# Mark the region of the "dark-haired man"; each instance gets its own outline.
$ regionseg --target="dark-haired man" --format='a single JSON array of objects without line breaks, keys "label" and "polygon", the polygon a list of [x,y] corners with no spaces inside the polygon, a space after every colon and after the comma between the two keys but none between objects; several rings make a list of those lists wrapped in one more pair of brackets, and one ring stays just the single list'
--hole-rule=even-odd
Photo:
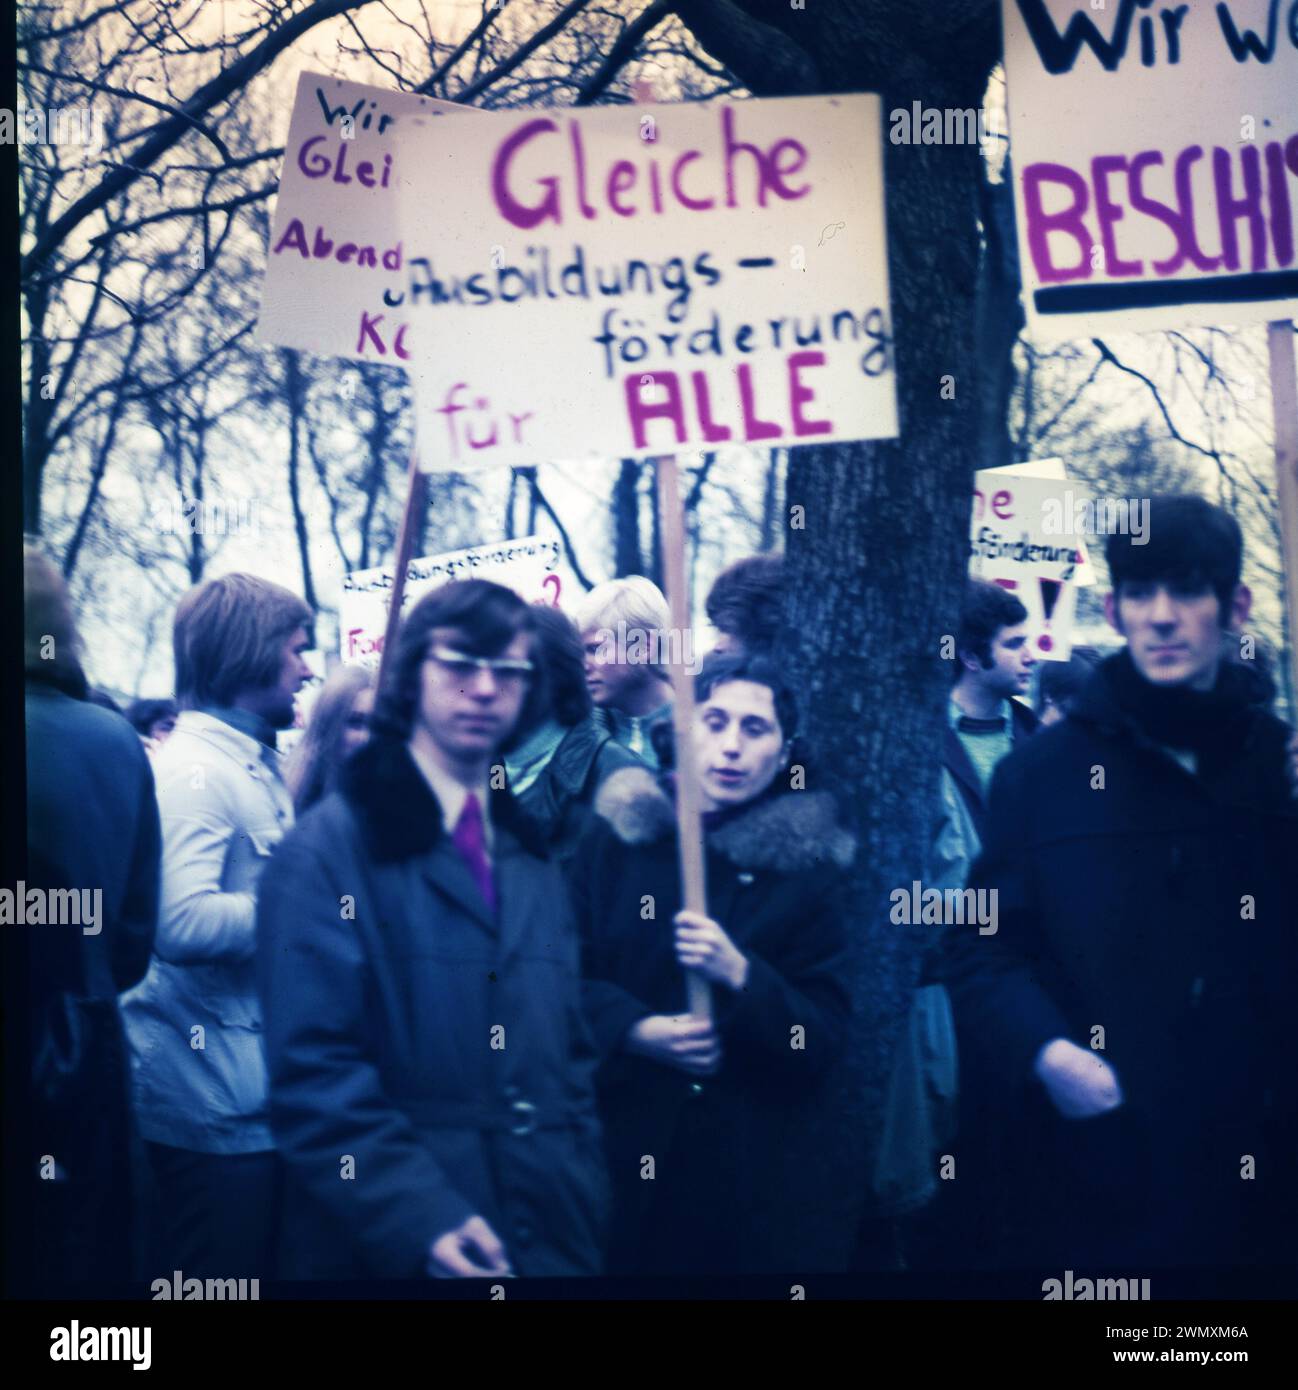
[{"label": "dark-haired man", "polygon": [[259,912],[273,1130],[290,1172],[283,1261],[293,1277],[479,1277],[576,1275],[598,1273],[606,1193],[591,1078],[595,1054],[580,1013],[577,948],[561,877],[505,788],[499,750],[543,693],[536,687],[531,609],[501,585],[473,580],[446,585],[423,598],[405,620],[377,703],[374,737],[346,765],[339,790],[315,805],[286,839],[263,881]]},{"label": "dark-haired man", "polygon": [[[1001,1165],[994,1145],[986,1139],[972,1151],[962,1143],[957,1181],[938,1181],[939,1155],[946,1150],[952,1108],[939,1100],[956,1093],[961,1136],[985,1129],[988,1109],[998,1104],[998,1088],[979,1066],[977,1057],[954,1057],[949,1005],[943,991],[934,987],[941,948],[941,931],[929,940],[921,969],[920,988],[895,1060],[885,1111],[885,1140],[879,1152],[874,1186],[880,1209],[903,1212],[902,1237],[910,1264],[921,1267],[968,1262],[968,1252],[985,1244],[982,1228],[995,1223],[1004,1192],[991,1182]],[[1029,646],[1026,609],[1018,598],[998,584],[971,578],[965,590],[954,645],[957,666],[943,735],[940,798],[923,881],[939,891],[963,891],[983,833],[987,791],[996,765],[1037,728],[1037,715],[1016,697],[1027,691],[1036,662]]]},{"label": "dark-haired man", "polygon": [[1246,620],[1251,596],[1240,580],[1243,540],[1234,518],[1197,496],[1151,498],[1147,545],[1113,534],[1105,547],[1113,584],[1106,611],[1128,646],[1102,663],[1064,721],[1036,736],[997,768],[974,887],[999,893],[998,933],[953,932],[946,968],[961,1042],[999,1077],[1005,1094],[1022,1107],[1033,1136],[1012,1153],[1018,1221],[1002,1254],[1017,1263],[1132,1271],[1199,1264],[1228,1267],[1291,1261],[1297,1064],[1292,1016],[1298,815],[1286,777],[1286,727],[1255,704],[1252,683],[1222,657],[1224,640]]},{"label": "dark-haired man", "polygon": [[943,764],[956,784],[975,827],[981,832],[987,791],[996,764],[1036,728],[1037,718],[1027,705],[1014,698],[1028,691],[1035,662],[1028,638],[1027,611],[1021,601],[1003,587],[987,581],[971,580],[967,589],[956,637],[957,676],[951,695],[948,726],[943,739]]},{"label": "dark-haired man", "polygon": [[784,585],[784,557],[778,554],[760,553],[736,560],[718,575],[708,594],[705,605],[707,616],[719,635],[713,649],[716,654],[739,655],[759,655],[772,653],[779,639]]}]

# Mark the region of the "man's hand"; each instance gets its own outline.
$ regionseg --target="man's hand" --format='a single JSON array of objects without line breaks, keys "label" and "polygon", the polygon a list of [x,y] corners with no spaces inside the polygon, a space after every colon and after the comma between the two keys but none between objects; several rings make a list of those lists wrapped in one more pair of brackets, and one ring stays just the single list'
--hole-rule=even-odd
[{"label": "man's hand", "polygon": [[748,974],[748,961],[718,923],[702,914],[682,910],[673,918],[676,924],[675,945],[678,961],[684,968],[697,970],[709,980],[737,991],[743,988]]},{"label": "man's hand", "polygon": [[475,1278],[513,1275],[504,1246],[484,1218],[474,1215],[457,1228],[441,1235],[429,1248],[428,1275],[435,1278]]},{"label": "man's hand", "polygon": [[1082,1119],[1101,1115],[1120,1106],[1124,1099],[1115,1071],[1102,1057],[1063,1038],[1057,1038],[1046,1044],[1038,1054],[1034,1069],[1059,1113],[1068,1119]]},{"label": "man's hand", "polygon": [[691,1075],[711,1075],[718,1069],[721,1058],[721,1047],[710,1020],[696,1018],[691,1015],[675,1016],[651,1015],[642,1019],[628,1031],[625,1044],[628,1051],[677,1068]]}]

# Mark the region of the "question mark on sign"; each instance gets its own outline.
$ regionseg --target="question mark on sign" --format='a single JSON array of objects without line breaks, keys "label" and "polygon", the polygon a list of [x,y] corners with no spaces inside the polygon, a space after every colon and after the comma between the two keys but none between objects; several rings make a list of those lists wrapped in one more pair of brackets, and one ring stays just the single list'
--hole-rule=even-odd
[{"label": "question mark on sign", "polygon": [[543,581],[542,586],[543,590],[548,588],[552,580],[554,587],[553,592],[553,596],[550,601],[552,607],[558,607],[559,603],[559,596],[561,588],[561,581],[559,575],[551,573],[546,575]]}]

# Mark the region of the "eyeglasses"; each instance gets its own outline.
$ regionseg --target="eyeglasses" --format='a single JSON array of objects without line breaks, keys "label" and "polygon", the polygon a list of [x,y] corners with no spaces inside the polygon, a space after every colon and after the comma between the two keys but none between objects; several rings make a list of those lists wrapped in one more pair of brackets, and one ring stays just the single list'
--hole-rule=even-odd
[{"label": "eyeglasses", "polygon": [[451,648],[439,645],[432,648],[425,660],[435,662],[453,677],[467,683],[482,671],[489,671],[498,684],[503,686],[520,684],[530,679],[535,669],[531,661],[506,658],[490,658],[471,656]]}]

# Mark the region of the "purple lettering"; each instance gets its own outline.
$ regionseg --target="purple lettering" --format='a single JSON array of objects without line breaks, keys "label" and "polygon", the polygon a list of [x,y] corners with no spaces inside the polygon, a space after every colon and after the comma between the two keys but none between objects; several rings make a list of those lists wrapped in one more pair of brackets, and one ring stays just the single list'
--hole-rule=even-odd
[{"label": "purple lettering", "polygon": [[736,368],[746,440],[752,441],[760,439],[778,437],[782,431],[777,423],[764,420],[757,416],[751,374],[751,364],[743,363]]},{"label": "purple lettering", "polygon": [[305,235],[304,227],[299,219],[292,218],[284,234],[274,248],[274,253],[278,255],[286,246],[300,251],[304,259],[311,259]]},{"label": "purple lettering", "polygon": [[1247,220],[1251,245],[1251,271],[1266,269],[1267,259],[1266,228],[1262,210],[1262,185],[1259,152],[1255,145],[1245,145],[1239,151],[1244,183],[1244,195],[1238,199],[1233,195],[1230,150],[1214,146],[1212,162],[1224,264],[1227,269],[1233,271],[1239,268],[1240,258],[1235,222],[1241,217]]},{"label": "purple lettering", "polygon": [[1121,206],[1113,202],[1110,196],[1107,181],[1109,174],[1121,172],[1127,164],[1123,156],[1101,156],[1092,160],[1091,171],[1095,192],[1095,209],[1105,256],[1105,272],[1110,276],[1139,275],[1143,269],[1143,261],[1123,261],[1119,256],[1113,230],[1114,225],[1123,218],[1124,212]]},{"label": "purple lettering", "polygon": [[319,154],[309,154],[313,147],[325,140],[327,136],[317,135],[306,141],[299,150],[298,159],[299,168],[307,177],[314,178],[323,177],[331,169],[331,162],[327,155]]},{"label": "purple lettering", "polygon": [[832,422],[827,420],[809,420],[802,415],[803,406],[811,403],[815,396],[814,389],[803,384],[799,378],[800,369],[825,365],[826,355],[820,351],[806,351],[791,354],[788,359],[790,390],[790,408],[793,431],[796,436],[818,435],[832,432]]},{"label": "purple lettering", "polygon": [[725,159],[726,205],[731,208],[736,207],[734,158],[742,151],[752,155],[757,164],[757,201],[759,206],[765,206],[767,174],[765,157],[758,147],[750,143],[736,140],[734,136],[734,108],[728,106],[723,109],[722,119]]},{"label": "purple lettering", "polygon": [[731,439],[732,432],[729,426],[717,423],[712,419],[710,396],[706,373],[700,370],[691,372],[692,381],[703,439],[707,442],[721,442]]},{"label": "purple lettering", "polygon": [[681,185],[681,174],[686,164],[701,157],[700,150],[687,150],[673,164],[671,179],[673,192],[680,203],[691,210],[707,210],[714,206],[715,200],[711,198],[695,199],[686,194]]},{"label": "purple lettering", "polygon": [[618,200],[623,190],[628,190],[634,186],[637,173],[635,166],[629,160],[617,160],[609,171],[607,183],[607,196],[609,204],[617,215],[625,217],[635,215],[637,209],[633,206],[622,206]]},{"label": "purple lettering", "polygon": [[381,355],[386,355],[386,347],[376,328],[383,320],[384,314],[372,315],[362,310],[360,330],[356,350],[358,354],[364,352],[366,347],[368,338]]},{"label": "purple lettering", "polygon": [[[784,182],[786,178],[800,171],[807,161],[808,152],[805,146],[795,139],[787,138],[776,143],[770,151],[768,167],[773,188],[782,197],[789,200],[795,200],[804,196],[811,191],[811,185],[807,183],[797,190],[789,189]],[[794,152],[794,160],[785,167],[781,167],[781,153],[786,150]]]},{"label": "purple lettering", "polygon": [[[1027,241],[1038,279],[1046,283],[1090,278],[1091,270],[1089,256],[1091,239],[1083,217],[1089,200],[1086,182],[1077,172],[1064,165],[1045,162],[1029,166],[1023,173],[1023,194],[1027,228]],[[1049,236],[1050,232],[1059,232],[1074,239],[1079,251],[1079,262],[1072,266],[1056,267],[1051,259]],[[1073,195],[1072,204],[1048,215],[1043,209],[1041,187],[1048,182],[1064,185]]]},{"label": "purple lettering", "polygon": [[570,137],[574,154],[579,209],[585,219],[593,219],[597,216],[596,211],[589,203],[586,193],[586,174],[584,149],[579,122],[570,119],[569,123]]},{"label": "purple lettering", "polygon": [[557,224],[562,221],[557,178],[545,177],[538,181],[548,190],[542,202],[532,207],[522,203],[515,198],[508,186],[509,165],[516,151],[542,132],[555,132],[558,128],[555,122],[546,118],[539,118],[526,123],[503,141],[493,161],[491,179],[493,196],[498,210],[512,224],[522,229],[530,229],[548,218]]},{"label": "purple lettering", "polygon": [[[1283,267],[1290,265],[1294,255],[1294,243],[1291,204],[1286,177],[1283,151],[1278,141],[1267,143],[1265,154],[1268,177],[1271,212],[1272,234],[1278,266]],[[1298,135],[1289,142],[1298,156]]]},{"label": "purple lettering", "polygon": [[1201,252],[1195,239],[1193,217],[1193,194],[1191,183],[1190,166],[1203,155],[1202,147],[1196,145],[1185,148],[1177,157],[1175,165],[1175,189],[1184,232],[1182,245],[1197,268],[1206,271],[1216,270],[1222,263],[1220,257],[1208,257]]},{"label": "purple lettering", "polygon": [[[677,373],[669,372],[658,372],[653,375],[634,373],[627,376],[624,381],[628,417],[633,433],[634,442],[637,449],[646,447],[646,425],[651,419],[662,418],[672,421],[678,446],[686,439],[686,429]],[[666,388],[666,399],[661,402],[647,402],[642,391],[660,384]]]},{"label": "purple lettering", "polygon": [[1158,151],[1143,151],[1134,156],[1129,165],[1128,176],[1130,198],[1133,208],[1164,223],[1170,229],[1175,241],[1175,253],[1166,259],[1153,261],[1153,269],[1157,275],[1170,275],[1180,268],[1186,257],[1181,219],[1172,208],[1145,195],[1142,186],[1142,176],[1145,168],[1152,165],[1162,166],[1164,156]]}]

